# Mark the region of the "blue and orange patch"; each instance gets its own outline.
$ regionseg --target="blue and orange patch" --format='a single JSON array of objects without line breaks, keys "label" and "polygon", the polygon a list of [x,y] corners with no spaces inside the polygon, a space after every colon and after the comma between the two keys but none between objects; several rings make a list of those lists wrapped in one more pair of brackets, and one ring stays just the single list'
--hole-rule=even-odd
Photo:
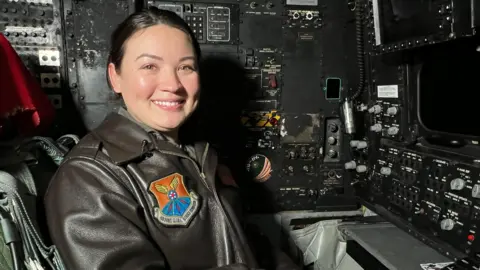
[{"label": "blue and orange patch", "polygon": [[170,175],[154,181],[150,184],[149,191],[155,196],[158,207],[155,208],[155,216],[161,224],[169,226],[187,226],[196,214],[199,208],[199,197],[194,191],[188,192],[184,183],[184,176],[178,173],[174,173]]}]

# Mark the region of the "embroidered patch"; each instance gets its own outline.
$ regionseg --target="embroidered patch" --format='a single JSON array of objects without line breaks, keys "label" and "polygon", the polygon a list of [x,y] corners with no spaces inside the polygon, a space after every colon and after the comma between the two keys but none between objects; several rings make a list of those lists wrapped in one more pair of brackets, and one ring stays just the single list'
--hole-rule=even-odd
[{"label": "embroidered patch", "polygon": [[152,182],[150,185],[149,191],[154,195],[157,201],[158,207],[155,207],[155,218],[161,223],[168,226],[173,226],[177,225],[185,226],[189,224],[199,209],[199,196],[194,192],[188,192],[184,184],[184,180],[182,175],[178,173],[174,173],[158,180]]}]

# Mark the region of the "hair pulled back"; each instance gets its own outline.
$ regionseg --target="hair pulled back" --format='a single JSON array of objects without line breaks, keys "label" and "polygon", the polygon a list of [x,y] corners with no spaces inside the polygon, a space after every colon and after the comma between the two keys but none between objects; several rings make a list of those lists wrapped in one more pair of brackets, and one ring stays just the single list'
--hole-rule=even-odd
[{"label": "hair pulled back", "polygon": [[[184,20],[174,12],[166,10],[159,9],[155,7],[151,7],[134,13],[127,17],[123,22],[118,25],[112,34],[110,44],[111,48],[109,53],[107,66],[112,62],[115,66],[118,72],[120,72],[122,62],[125,52],[126,43],[129,39],[132,36],[139,31],[146,29],[152,26],[161,25],[167,25],[182,31],[189,36],[189,38],[192,43],[197,61],[200,61],[200,50],[199,45],[192,30]],[[112,87],[109,76],[107,70],[107,80],[110,87]]]}]

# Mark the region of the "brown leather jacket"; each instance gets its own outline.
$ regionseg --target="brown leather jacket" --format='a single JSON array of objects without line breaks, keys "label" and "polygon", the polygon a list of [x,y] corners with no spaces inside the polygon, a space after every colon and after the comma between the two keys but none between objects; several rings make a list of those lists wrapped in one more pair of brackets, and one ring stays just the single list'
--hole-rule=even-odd
[{"label": "brown leather jacket", "polygon": [[[244,233],[240,219],[240,205],[234,189],[223,185],[216,178],[217,156],[207,143],[199,143],[195,145],[196,160],[189,156],[182,149],[163,139],[155,132],[148,132],[138,124],[121,115],[113,113],[93,132],[86,136],[70,153],[52,180],[46,195],[47,219],[52,240],[57,247],[68,270],[100,270],[207,269],[256,269],[260,268]],[[275,256],[275,269],[299,269],[284,255]]]}]

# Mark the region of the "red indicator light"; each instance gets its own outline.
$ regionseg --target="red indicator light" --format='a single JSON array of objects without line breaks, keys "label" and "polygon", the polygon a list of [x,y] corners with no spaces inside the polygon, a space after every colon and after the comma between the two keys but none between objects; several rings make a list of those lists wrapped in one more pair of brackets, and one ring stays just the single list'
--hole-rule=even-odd
[{"label": "red indicator light", "polygon": [[467,241],[473,242],[475,240],[475,236],[473,234],[469,234],[471,235],[468,235],[467,239],[469,240]]}]

